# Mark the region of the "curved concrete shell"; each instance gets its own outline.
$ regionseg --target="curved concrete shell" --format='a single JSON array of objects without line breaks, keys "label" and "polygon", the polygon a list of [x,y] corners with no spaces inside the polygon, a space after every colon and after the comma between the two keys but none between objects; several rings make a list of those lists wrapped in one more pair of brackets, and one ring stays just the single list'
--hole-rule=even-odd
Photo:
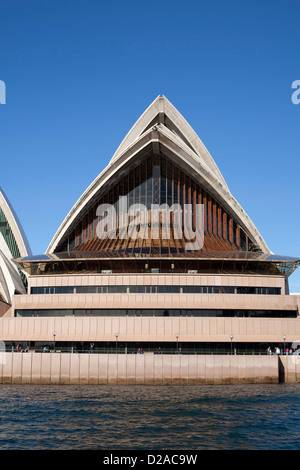
[{"label": "curved concrete shell", "polygon": [[12,260],[21,256],[27,256],[31,254],[31,251],[28,242],[21,226],[8,200],[0,188],[0,299],[10,305],[12,301],[12,296],[16,293],[26,293],[26,277],[24,273],[20,272]]},{"label": "curved concrete shell", "polygon": [[217,166],[207,150],[197,135],[181,115],[163,95],[155,100],[143,114],[132,128],[123,141],[112,158],[109,164],[91,184],[75,204],[57,231],[46,252],[50,254],[59,251],[67,238],[80,222],[89,209],[106,190],[107,186],[118,180],[128,167],[135,162],[141,162],[145,159],[147,154],[155,155],[159,154],[167,157],[172,164],[177,165],[209,194],[226,212],[249,239],[255,251],[260,251],[266,253],[271,253],[263,238],[249,217],[230,192]]},{"label": "curved concrete shell", "polygon": [[133,126],[122,142],[112,158],[112,161],[116,160],[126,149],[146,131],[155,124],[162,124],[181,138],[190,148],[202,163],[205,166],[212,172],[222,185],[227,186],[225,181],[213,159],[204,145],[196,133],[174,106],[170,102],[165,96],[158,96],[152,103]]}]

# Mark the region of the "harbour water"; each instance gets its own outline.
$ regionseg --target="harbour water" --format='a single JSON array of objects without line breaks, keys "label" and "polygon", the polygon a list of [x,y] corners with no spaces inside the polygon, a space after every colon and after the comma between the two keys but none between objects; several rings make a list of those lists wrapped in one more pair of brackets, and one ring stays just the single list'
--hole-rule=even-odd
[{"label": "harbour water", "polygon": [[197,450],[299,450],[300,418],[300,384],[254,385],[151,386],[132,386],[62,385],[58,386],[22,385],[0,385],[0,450],[178,450],[182,449]]}]

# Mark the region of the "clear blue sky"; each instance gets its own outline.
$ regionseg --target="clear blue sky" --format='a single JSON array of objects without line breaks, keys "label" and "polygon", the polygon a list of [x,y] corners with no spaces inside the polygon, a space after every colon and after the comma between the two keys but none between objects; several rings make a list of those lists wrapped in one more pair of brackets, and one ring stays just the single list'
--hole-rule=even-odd
[{"label": "clear blue sky", "polygon": [[[201,138],[219,167],[232,193],[251,218],[274,253],[300,257],[299,230],[300,197],[299,192],[300,164],[300,106],[291,103],[292,81],[300,79],[300,2],[296,0],[198,0],[150,2],[132,1],[60,0],[0,0],[0,80],[5,81],[7,89],[6,104],[0,106],[0,185],[5,191],[21,221],[34,254],[44,253],[54,234],[70,209],[87,187],[108,163],[123,138],[140,115],[159,94],[164,94],[183,115]],[[300,292],[300,267],[290,278],[291,291]]]}]

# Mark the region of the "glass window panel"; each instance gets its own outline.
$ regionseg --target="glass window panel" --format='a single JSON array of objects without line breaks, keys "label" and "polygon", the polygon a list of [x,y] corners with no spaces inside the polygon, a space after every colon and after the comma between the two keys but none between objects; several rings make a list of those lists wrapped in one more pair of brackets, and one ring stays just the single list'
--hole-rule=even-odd
[{"label": "glass window panel", "polygon": [[16,316],[30,317],[37,316],[47,317],[60,316],[123,316],[127,315],[134,316],[191,316],[214,317],[214,316],[225,317],[251,317],[274,318],[296,318],[297,314],[297,311],[265,310],[225,310],[191,309],[175,310],[163,309],[153,310],[149,309],[145,310],[138,310],[132,309],[128,310],[122,309],[113,309],[109,310],[103,309],[74,309],[76,310],[68,309],[44,309],[42,310],[16,310]]}]

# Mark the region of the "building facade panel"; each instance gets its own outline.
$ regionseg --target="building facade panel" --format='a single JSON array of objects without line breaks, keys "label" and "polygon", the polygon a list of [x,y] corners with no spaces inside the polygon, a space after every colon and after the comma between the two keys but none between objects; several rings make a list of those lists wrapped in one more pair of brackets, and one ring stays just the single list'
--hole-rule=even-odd
[{"label": "building facade panel", "polygon": [[[98,334],[103,341],[116,341],[115,333],[119,332],[119,341],[125,342],[126,338],[138,338],[142,341],[153,341],[159,337],[166,341],[176,342],[176,335],[179,334],[179,341],[230,341],[230,334],[234,335],[234,342],[244,341],[245,336],[254,339],[265,338],[271,341],[283,342],[283,333],[287,338],[287,342],[297,341],[300,337],[299,321],[295,319],[268,319],[268,323],[264,319],[242,318],[223,319],[213,318],[157,318],[153,317],[147,318],[139,318],[138,324],[131,318],[82,318],[68,319],[68,323],[55,320],[55,323],[48,318],[24,318],[18,319],[18,328],[14,328],[16,323],[15,319],[7,319],[8,328],[1,322],[1,334],[6,340],[13,339],[28,340],[28,333],[32,339],[53,341],[53,331],[56,331],[56,338],[65,341],[69,338],[77,338],[81,340],[84,336],[86,341],[93,341],[98,340]],[[36,322],[42,326],[41,330],[36,326]],[[83,331],[83,321],[86,325]],[[97,324],[97,329],[95,334],[95,324]],[[245,335],[245,324],[247,331]]]},{"label": "building facade panel", "polygon": [[61,276],[30,276],[28,285],[29,289],[36,287],[83,286],[105,286],[109,285],[122,286],[148,286],[164,285],[197,286],[246,286],[269,287],[276,287],[281,288],[281,293],[285,294],[285,280],[283,276],[250,276],[238,275],[240,276],[226,275],[219,276],[211,275],[192,275],[180,276],[175,273],[171,275],[158,275],[146,274],[142,276],[128,275],[116,275],[112,274],[108,277],[103,275]]},{"label": "building facade panel", "polygon": [[[46,309],[53,310],[53,315],[55,315],[54,310],[64,312],[65,308],[72,316],[71,310],[77,309],[88,310],[98,309],[108,310],[119,309],[123,311],[126,309],[134,309],[137,311],[141,309],[182,309],[189,310],[193,309],[246,310],[268,310],[275,311],[277,310],[294,311],[296,316],[298,309],[298,302],[296,296],[262,296],[231,294],[219,295],[209,294],[196,294],[188,295],[173,294],[173,296],[162,294],[157,294],[153,295],[147,294],[143,296],[134,294],[129,294],[122,296],[115,294],[90,294],[89,296],[63,295],[58,294],[56,295],[48,294],[50,295],[37,295],[33,296],[29,299],[25,296],[19,296],[14,298],[14,308],[17,315],[27,311],[34,310],[40,314]],[[90,313],[82,312],[84,316]]]}]

